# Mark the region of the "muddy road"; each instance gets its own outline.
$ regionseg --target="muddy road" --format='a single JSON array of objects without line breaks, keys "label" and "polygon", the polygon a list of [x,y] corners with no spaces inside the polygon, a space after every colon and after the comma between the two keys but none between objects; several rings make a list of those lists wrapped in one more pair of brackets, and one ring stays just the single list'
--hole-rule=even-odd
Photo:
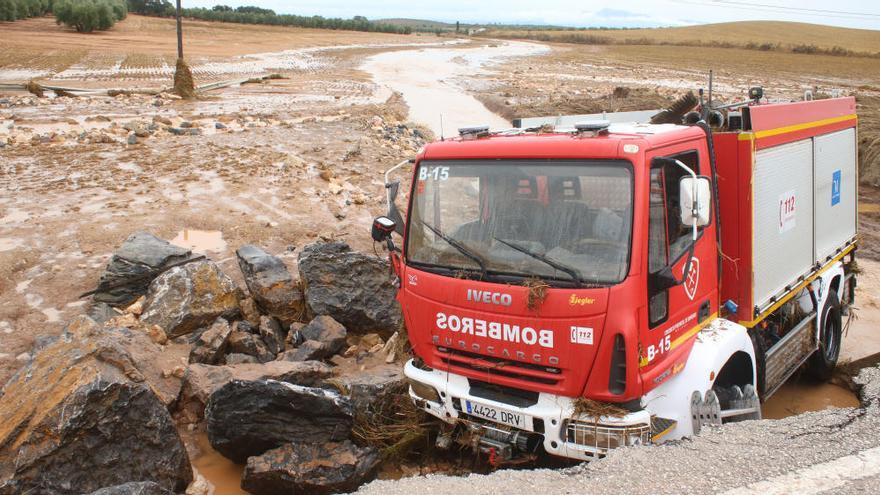
[{"label": "muddy road", "polygon": [[507,58],[516,57],[538,56],[548,51],[548,47],[539,44],[519,42],[500,42],[481,47],[459,49],[439,48],[427,48],[378,54],[369,57],[361,68],[369,73],[374,81],[387,92],[400,92],[409,108],[409,118],[430,128],[436,136],[455,136],[459,128],[478,125],[488,125],[493,129],[502,129],[510,127],[510,121],[486,108],[467,90],[477,81],[476,77],[490,73],[485,66],[498,63]]}]

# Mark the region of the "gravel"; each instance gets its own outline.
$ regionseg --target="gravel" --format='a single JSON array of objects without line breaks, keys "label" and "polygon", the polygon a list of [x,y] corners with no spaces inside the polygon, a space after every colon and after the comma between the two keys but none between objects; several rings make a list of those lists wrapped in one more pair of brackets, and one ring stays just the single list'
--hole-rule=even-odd
[{"label": "gravel", "polygon": [[[471,495],[508,493],[597,494],[659,495],[664,494],[703,494],[729,490],[796,470],[857,453],[880,445],[880,367],[864,369],[855,380],[861,387],[862,407],[833,409],[803,414],[779,420],[747,421],[704,430],[699,436],[662,445],[620,449],[601,460],[562,470],[503,470],[487,475],[471,475],[464,477],[433,475],[390,481],[376,481],[362,487],[358,494],[404,495],[465,494]],[[865,493],[860,488],[870,485],[872,478],[849,482],[841,493]]]}]

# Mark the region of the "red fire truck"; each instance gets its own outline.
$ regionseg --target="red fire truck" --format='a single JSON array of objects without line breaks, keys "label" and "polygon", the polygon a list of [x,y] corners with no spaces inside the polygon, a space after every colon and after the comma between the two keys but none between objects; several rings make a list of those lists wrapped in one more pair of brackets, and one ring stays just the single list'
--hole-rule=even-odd
[{"label": "red fire truck", "polygon": [[[521,128],[492,133],[486,128],[461,129],[459,137],[428,144],[415,159],[406,222],[394,206],[398,183],[388,183],[390,213],[373,223],[373,238],[387,244],[399,285],[398,297],[415,357],[404,366],[414,403],[447,425],[437,444],[459,438],[501,460],[513,460],[545,453],[586,461],[612,448],[670,440],[697,434],[703,426],[760,417],[760,404],[800,368],[827,380],[838,360],[844,320],[853,301],[857,213],[857,121],[853,97],[771,104],[754,87],[748,101],[720,108],[694,101],[696,111],[686,112],[687,102],[665,112],[666,123],[621,122],[634,114],[607,114],[572,125],[559,118],[520,122]],[[403,236],[399,246],[391,240],[394,230]]]}]

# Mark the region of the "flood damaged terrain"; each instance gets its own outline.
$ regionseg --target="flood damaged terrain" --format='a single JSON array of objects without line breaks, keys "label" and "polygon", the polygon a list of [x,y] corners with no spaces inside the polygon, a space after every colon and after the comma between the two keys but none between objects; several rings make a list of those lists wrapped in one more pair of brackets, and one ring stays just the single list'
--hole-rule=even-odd
[{"label": "flood damaged terrain", "polygon": [[[0,96],[0,384],[35,357],[34,349],[87,309],[88,297],[118,246],[135,231],[148,231],[198,255],[206,255],[240,287],[246,286],[235,251],[245,244],[257,245],[278,257],[297,278],[298,259],[304,248],[318,241],[343,241],[360,253],[374,254],[368,231],[373,217],[384,212],[383,172],[438,136],[455,134],[459,127],[484,124],[496,129],[509,127],[509,118],[664,107],[673,98],[703,82],[704,71],[618,58],[586,48],[574,55],[569,47],[512,41],[427,39],[411,42],[365,39],[335,46],[268,47],[266,52],[230,55],[208,54],[193,69],[203,82],[275,71],[285,78],[226,88],[187,102],[169,94],[39,98],[19,91]],[[133,67],[121,56],[99,63],[3,68],[0,79],[10,80],[41,76],[85,87],[132,85],[149,88],[167,83],[170,65],[153,61],[149,67]],[[880,353],[880,297],[880,258],[872,253],[861,264],[855,316],[849,323],[841,359],[866,365]],[[847,378],[821,385],[798,376],[763,406],[764,418],[778,419],[810,411],[860,406]],[[213,449],[203,425],[193,421],[180,429],[194,468],[221,494],[246,493],[238,486],[244,468]],[[389,463],[380,470],[379,478],[398,478],[434,472],[459,473],[489,469],[458,458],[424,456],[424,460]],[[865,81],[825,75],[813,78],[790,75],[772,80],[779,97],[798,97],[805,89],[846,94]],[[742,72],[721,77],[715,89],[721,99],[736,100],[763,75]],[[880,211],[878,196],[870,189],[862,197],[866,219]],[[368,343],[353,343],[365,354]],[[420,448],[430,450],[430,443],[421,438]]]}]

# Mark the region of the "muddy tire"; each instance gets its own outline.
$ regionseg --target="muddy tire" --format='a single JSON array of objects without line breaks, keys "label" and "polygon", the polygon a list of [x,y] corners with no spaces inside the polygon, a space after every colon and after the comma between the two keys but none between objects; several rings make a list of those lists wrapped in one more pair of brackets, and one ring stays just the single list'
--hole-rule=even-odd
[{"label": "muddy tire", "polygon": [[819,345],[817,350],[810,358],[808,362],[808,372],[817,379],[824,381],[830,380],[837,363],[840,351],[842,332],[842,317],[841,308],[838,296],[835,291],[831,291],[827,297],[821,313],[821,330],[819,336]]}]

